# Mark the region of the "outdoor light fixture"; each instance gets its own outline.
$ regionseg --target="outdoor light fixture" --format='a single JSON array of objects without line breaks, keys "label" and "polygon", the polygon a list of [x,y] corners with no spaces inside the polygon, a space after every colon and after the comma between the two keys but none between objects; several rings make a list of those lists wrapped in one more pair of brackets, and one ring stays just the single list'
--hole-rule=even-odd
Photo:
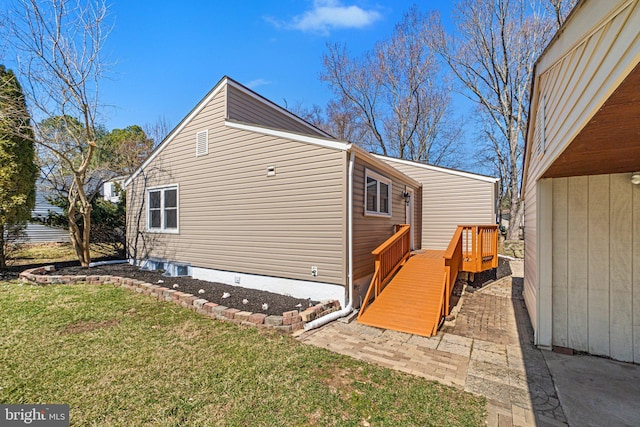
[{"label": "outdoor light fixture", "polygon": [[[405,200],[406,203],[409,204],[411,195],[410,194],[409,192],[405,191],[403,191],[402,196]],[[638,177],[640,180],[640,175]]]},{"label": "outdoor light fixture", "polygon": [[635,185],[640,185],[640,172],[634,172],[631,176],[631,183]]}]

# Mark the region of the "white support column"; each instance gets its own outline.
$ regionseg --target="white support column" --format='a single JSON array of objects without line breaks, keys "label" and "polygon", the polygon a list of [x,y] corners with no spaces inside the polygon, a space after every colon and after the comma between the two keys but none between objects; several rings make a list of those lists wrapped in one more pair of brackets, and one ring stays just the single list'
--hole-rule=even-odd
[{"label": "white support column", "polygon": [[552,179],[540,179],[537,183],[536,197],[537,211],[537,285],[537,326],[535,334],[535,343],[539,348],[551,349],[552,343],[552,329],[553,309],[552,288],[553,284],[552,263],[552,244],[553,232],[552,227],[553,213],[553,184]]}]

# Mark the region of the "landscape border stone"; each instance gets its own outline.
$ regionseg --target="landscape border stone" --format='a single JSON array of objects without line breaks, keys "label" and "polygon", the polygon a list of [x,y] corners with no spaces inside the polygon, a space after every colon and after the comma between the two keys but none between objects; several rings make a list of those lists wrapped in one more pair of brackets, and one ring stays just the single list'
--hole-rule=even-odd
[{"label": "landscape border stone", "polygon": [[336,300],[327,300],[301,311],[288,311],[278,315],[267,315],[263,313],[253,313],[223,306],[198,297],[191,294],[185,293],[139,280],[119,276],[77,275],[55,275],[55,266],[48,265],[25,270],[18,275],[20,280],[36,285],[69,284],[81,283],[98,284],[112,284],[139,293],[151,296],[160,301],[171,302],[215,319],[260,328],[265,328],[288,333],[305,328],[304,324],[340,309],[340,303]]}]

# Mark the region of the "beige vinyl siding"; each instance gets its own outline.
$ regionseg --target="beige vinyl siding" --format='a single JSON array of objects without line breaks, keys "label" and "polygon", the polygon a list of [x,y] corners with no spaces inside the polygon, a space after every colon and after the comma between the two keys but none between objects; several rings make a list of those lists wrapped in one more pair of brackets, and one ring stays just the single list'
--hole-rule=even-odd
[{"label": "beige vinyl siding", "polygon": [[[415,195],[419,194],[419,188],[413,183],[405,178],[400,173],[390,174],[388,168],[382,168],[374,161],[357,156],[355,160],[353,182],[353,254],[354,260],[353,273],[354,281],[372,274],[374,270],[374,256],[370,253],[394,233],[394,225],[406,223],[406,204],[402,194],[406,187],[414,190]],[[391,217],[365,215],[365,172],[366,168],[391,180],[392,184],[391,209]],[[419,230],[414,230],[414,237],[416,249],[420,248]],[[414,216],[416,224],[419,212],[419,203],[417,199],[414,204]]]},{"label": "beige vinyl siding", "polygon": [[640,336],[640,274],[636,268],[640,265],[640,188],[630,183],[630,173],[553,179],[553,321],[553,344],[629,362],[640,362],[640,346],[637,341]]},{"label": "beige vinyl siding", "polygon": [[228,107],[228,116],[229,120],[259,125],[301,133],[316,136],[326,136],[322,132],[299,120],[283,111],[274,110],[275,106],[269,106],[265,104],[266,101],[260,100],[253,96],[231,85],[227,85]]},{"label": "beige vinyl siding", "polygon": [[485,179],[478,179],[458,174],[453,171],[447,172],[396,161],[390,158],[380,157],[380,159],[412,178],[422,183],[422,248],[441,250],[446,249],[458,225],[467,224],[495,224],[496,220],[495,209],[495,182],[489,182]]},{"label": "beige vinyl siding", "polygon": [[[128,208],[128,232],[130,243],[136,235],[135,225],[145,187],[174,184],[179,185],[179,234],[148,233],[144,231],[146,218],[143,208],[141,214],[137,260],[150,256],[189,263],[193,266],[227,271],[345,285],[346,185],[346,152],[266,135],[224,127],[226,114],[225,91],[221,90],[173,139],[127,188]],[[203,130],[209,131],[209,154],[195,157],[196,133]],[[267,177],[268,166],[276,166],[276,176]],[[311,266],[318,266],[319,276],[311,276]]]}]

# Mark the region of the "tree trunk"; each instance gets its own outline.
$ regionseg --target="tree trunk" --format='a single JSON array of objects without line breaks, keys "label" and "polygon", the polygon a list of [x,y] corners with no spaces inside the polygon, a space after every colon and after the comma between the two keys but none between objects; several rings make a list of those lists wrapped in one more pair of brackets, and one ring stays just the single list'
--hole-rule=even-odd
[{"label": "tree trunk", "polygon": [[521,199],[519,182],[518,159],[518,130],[513,124],[509,134],[510,138],[510,208],[510,215],[509,226],[507,232],[507,239],[512,240],[519,240],[522,215],[521,208]]},{"label": "tree trunk", "polygon": [[0,271],[4,271],[6,269],[6,265],[5,240],[4,225],[0,223]]},{"label": "tree trunk", "polygon": [[[80,175],[75,176],[69,192],[69,206],[68,215],[70,239],[81,265],[87,267],[91,263],[90,248],[90,228],[91,222],[90,218],[91,210],[91,205],[84,193],[83,189],[80,185],[84,180],[84,176]],[[83,228],[81,232],[76,220],[76,215],[78,212],[78,203],[80,209],[79,213],[83,221]]]},{"label": "tree trunk", "polygon": [[516,240],[520,238],[520,228],[522,219],[522,215],[521,202],[519,198],[520,197],[512,196],[511,200],[510,211],[510,216],[509,225],[506,238],[509,240]]},{"label": "tree trunk", "polygon": [[91,263],[90,246],[91,218],[90,216],[92,208],[90,203],[86,200],[83,200],[82,213],[84,225],[83,232],[82,246],[83,252],[83,257],[84,263],[81,261],[82,266],[87,266]]}]

